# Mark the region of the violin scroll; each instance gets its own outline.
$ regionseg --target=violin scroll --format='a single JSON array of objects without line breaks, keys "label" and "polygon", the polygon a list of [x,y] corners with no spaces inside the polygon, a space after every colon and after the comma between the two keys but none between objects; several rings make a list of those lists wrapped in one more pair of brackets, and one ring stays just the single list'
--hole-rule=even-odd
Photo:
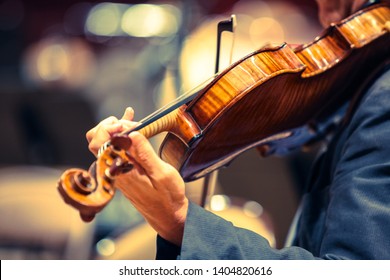
[{"label": "violin scroll", "polygon": [[132,169],[131,157],[127,151],[130,146],[130,141],[127,137],[121,136],[111,138],[110,144],[90,167],[88,171],[81,169],[74,168],[66,170],[62,175],[58,183],[58,190],[66,203],[69,204],[78,210],[83,221],[88,222],[92,221],[97,213],[101,211],[111,200],[115,193],[114,181],[117,175],[125,173]]}]

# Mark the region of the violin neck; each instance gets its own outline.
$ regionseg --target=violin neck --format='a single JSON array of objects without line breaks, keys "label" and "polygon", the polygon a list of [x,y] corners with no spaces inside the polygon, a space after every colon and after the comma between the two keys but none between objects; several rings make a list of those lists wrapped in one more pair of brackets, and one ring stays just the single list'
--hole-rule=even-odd
[{"label": "violin neck", "polygon": [[177,122],[178,116],[179,108],[176,108],[176,109],[161,117],[151,122],[144,126],[136,128],[135,130],[137,130],[147,138],[150,138],[160,133],[164,132],[168,132],[172,130],[175,126]]},{"label": "violin neck", "polygon": [[124,135],[128,135],[133,131],[140,131],[145,137],[149,138],[166,131],[168,132],[172,130],[175,124],[179,117],[180,111],[180,107],[190,102],[194,97],[198,95],[201,90],[215,78],[219,74],[215,74],[207,79],[203,82],[194,88],[180,96],[168,104],[141,120],[139,125],[134,129],[127,131],[123,132]]}]

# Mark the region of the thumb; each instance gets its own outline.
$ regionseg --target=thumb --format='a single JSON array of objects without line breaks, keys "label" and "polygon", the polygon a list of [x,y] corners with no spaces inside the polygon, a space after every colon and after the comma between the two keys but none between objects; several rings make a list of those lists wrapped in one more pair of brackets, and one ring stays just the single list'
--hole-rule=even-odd
[{"label": "thumb", "polygon": [[134,117],[134,111],[132,107],[127,107],[121,119],[124,120],[132,121]]},{"label": "thumb", "polygon": [[162,169],[162,162],[161,160],[154,150],[147,138],[137,131],[133,131],[135,132],[130,133],[129,137],[131,141],[130,152],[135,161],[144,169],[148,177],[152,177],[155,172]]}]

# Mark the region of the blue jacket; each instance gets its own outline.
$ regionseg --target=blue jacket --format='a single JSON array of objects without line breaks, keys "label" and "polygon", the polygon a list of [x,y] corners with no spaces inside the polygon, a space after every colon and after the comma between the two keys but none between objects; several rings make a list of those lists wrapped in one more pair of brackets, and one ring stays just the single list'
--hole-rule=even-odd
[{"label": "blue jacket", "polygon": [[183,245],[179,248],[157,236],[157,259],[318,259],[390,259],[390,70],[387,70],[365,93],[346,127],[342,127],[334,136],[327,149],[318,159],[315,165],[306,191],[302,199],[301,214],[297,224],[293,246],[280,249],[273,249],[264,237],[247,230],[235,227],[230,223],[194,204],[190,204],[184,232]]}]

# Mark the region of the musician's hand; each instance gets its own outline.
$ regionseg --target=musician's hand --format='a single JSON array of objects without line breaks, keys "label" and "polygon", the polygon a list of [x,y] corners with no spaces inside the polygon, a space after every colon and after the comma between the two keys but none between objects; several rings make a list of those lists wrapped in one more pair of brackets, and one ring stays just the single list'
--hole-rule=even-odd
[{"label": "musician's hand", "polygon": [[129,137],[131,140],[130,154],[134,159],[134,167],[130,172],[120,175],[117,177],[115,186],[126,196],[149,223],[159,234],[163,238],[177,245],[181,245],[188,206],[188,200],[185,194],[185,185],[183,179],[175,168],[160,159],[146,138],[138,132],[132,132]]},{"label": "musician's hand", "polygon": [[[116,177],[115,185],[130,201],[158,233],[163,238],[177,245],[181,245],[188,206],[188,200],[185,195],[185,185],[183,179],[175,168],[160,159],[146,138],[138,132],[132,132],[129,136],[131,143],[129,152],[133,159],[134,168],[130,171]],[[114,117],[109,117],[101,122],[87,133],[87,138],[89,142],[89,148],[96,156],[100,147],[115,134],[135,127],[137,123],[133,122],[134,111],[131,109],[127,109],[123,117],[119,120]]]},{"label": "musician's hand", "polygon": [[116,117],[112,116],[107,118],[102,121],[97,125],[86,133],[86,137],[89,143],[88,149],[96,156],[101,146],[106,142],[111,139],[114,134],[120,133],[124,131],[129,130],[137,126],[137,122],[133,122],[134,112],[135,111],[130,107],[126,109],[124,114],[122,118],[118,120]]}]

